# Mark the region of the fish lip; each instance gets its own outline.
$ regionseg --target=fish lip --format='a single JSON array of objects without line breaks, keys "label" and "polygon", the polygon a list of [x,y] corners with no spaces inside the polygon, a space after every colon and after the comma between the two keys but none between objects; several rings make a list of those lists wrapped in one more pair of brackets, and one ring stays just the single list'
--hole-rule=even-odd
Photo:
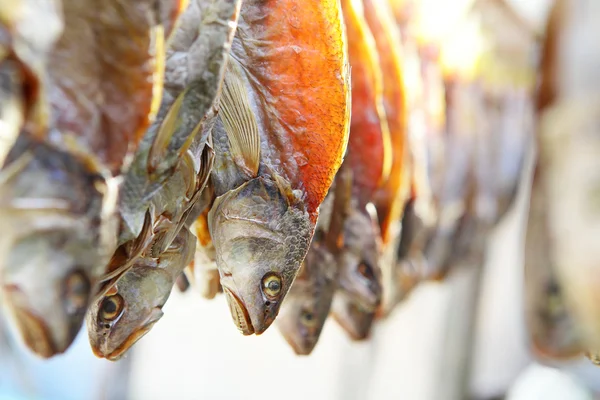
[{"label": "fish lip", "polygon": [[118,347],[108,354],[103,353],[99,347],[92,346],[92,350],[95,356],[99,358],[105,358],[110,361],[117,361],[122,358],[125,353],[138,341],[150,331],[154,325],[159,321],[163,314],[162,311],[162,307],[155,307],[147,320],[141,328],[131,333]]},{"label": "fish lip", "polygon": [[235,293],[229,288],[222,284],[223,291],[226,296],[227,301],[233,321],[236,326],[241,333],[246,336],[254,334],[260,335],[264,330],[258,332],[255,330],[247,309],[243,303]]}]

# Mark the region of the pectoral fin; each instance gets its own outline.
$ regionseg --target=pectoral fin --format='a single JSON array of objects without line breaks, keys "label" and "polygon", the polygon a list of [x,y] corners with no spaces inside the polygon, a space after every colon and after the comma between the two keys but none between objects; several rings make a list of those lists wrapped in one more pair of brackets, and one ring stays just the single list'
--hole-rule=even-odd
[{"label": "pectoral fin", "polygon": [[242,79],[242,72],[236,60],[230,57],[225,77],[221,98],[220,109],[221,118],[229,139],[231,153],[234,161],[251,179],[257,176],[260,157],[260,139],[257,121],[250,106],[247,90]]},{"label": "pectoral fin", "polygon": [[180,93],[169,109],[160,126],[150,149],[148,157],[148,170],[152,171],[156,170],[168,147],[171,138],[173,134],[178,128],[181,123],[180,112],[187,89]]}]

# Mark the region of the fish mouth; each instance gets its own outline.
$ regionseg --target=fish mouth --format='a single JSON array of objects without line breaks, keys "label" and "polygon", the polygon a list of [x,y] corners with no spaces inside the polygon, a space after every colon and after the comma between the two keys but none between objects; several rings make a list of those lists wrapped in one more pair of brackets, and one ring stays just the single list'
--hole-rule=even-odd
[{"label": "fish mouth", "polygon": [[255,330],[253,326],[247,309],[241,300],[237,297],[233,291],[226,287],[222,286],[227,299],[233,321],[236,326],[241,333],[246,336],[254,334]]},{"label": "fish mouth", "polygon": [[58,354],[64,353],[66,350],[75,339],[75,335],[71,335],[68,340],[60,345],[56,342],[48,325],[43,319],[28,310],[27,306],[23,307],[14,303],[14,298],[19,298],[22,294],[18,287],[10,285],[4,287],[8,307],[11,312],[21,338],[26,346],[33,352],[39,356],[46,359]]},{"label": "fish mouth", "polygon": [[334,319],[348,334],[353,341],[362,341],[367,339],[370,335],[371,328],[375,317],[375,312],[363,309],[360,305],[353,302],[346,303],[346,312],[340,315],[336,312],[332,313]]},{"label": "fish mouth", "polygon": [[317,342],[317,338],[313,337],[308,337],[303,340],[296,341],[291,335],[283,334],[283,336],[286,341],[294,351],[296,355],[303,356],[307,356],[311,354],[315,347]]},{"label": "fish mouth", "polygon": [[63,353],[68,345],[63,349],[59,349],[53,339],[47,326],[43,320],[27,311],[23,310],[18,307],[12,307],[14,318],[22,339],[26,346],[37,355],[43,358],[47,359],[59,353]]},{"label": "fish mouth", "polygon": [[142,327],[131,334],[115,349],[111,353],[106,354],[101,351],[99,347],[92,346],[92,350],[95,356],[99,358],[105,358],[110,361],[117,361],[122,358],[125,353],[138,341],[149,332],[162,316],[162,307],[155,307],[152,311],[151,315],[146,323]]}]

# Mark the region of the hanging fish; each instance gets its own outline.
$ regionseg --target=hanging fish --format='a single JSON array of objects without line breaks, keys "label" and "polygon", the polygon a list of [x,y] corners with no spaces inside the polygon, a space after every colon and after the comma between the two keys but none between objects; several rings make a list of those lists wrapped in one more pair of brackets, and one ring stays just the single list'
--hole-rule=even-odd
[{"label": "hanging fish", "polygon": [[[11,161],[4,164],[1,177],[0,224],[7,230],[1,238],[4,258],[0,262],[4,294],[26,344],[41,356],[48,357],[65,351],[76,335],[84,316],[81,307],[85,308],[91,299],[89,287],[94,291],[104,267],[116,246],[115,240],[117,228],[115,213],[119,175],[127,168],[128,161],[138,141],[152,119],[162,83],[162,60],[164,56],[162,31],[153,1],[142,1],[132,5],[117,1],[99,2],[96,7],[78,1],[66,0],[61,3],[65,30],[50,51],[47,67],[50,122],[45,140],[38,145],[35,133],[26,126],[21,134],[23,141],[13,148]],[[78,296],[75,305],[63,299],[65,285]],[[34,282],[25,282],[17,269],[22,266],[22,273],[31,275]],[[50,264],[53,277],[47,280],[40,271],[47,271]],[[65,316],[50,321],[52,314]],[[77,277],[69,280],[75,270],[79,270]]]},{"label": "hanging fish", "polygon": [[383,248],[382,263],[383,303],[382,308],[389,312],[394,295],[398,290],[396,286],[396,264],[397,249],[400,239],[401,217],[410,193],[410,160],[407,143],[407,103],[404,85],[402,50],[399,31],[393,19],[393,14],[387,0],[363,0],[365,18],[374,37],[379,57],[383,80],[383,103],[390,133],[392,152],[392,161],[389,177],[375,193],[374,200],[379,220]]},{"label": "hanging fish", "polygon": [[85,165],[68,153],[62,152],[42,143],[37,143],[23,131],[8,156],[6,166],[0,173],[0,216],[3,226],[7,227],[0,240],[0,250],[4,257],[0,275],[1,288],[7,310],[27,347],[42,357],[50,357],[67,349],[79,331],[97,281],[104,269],[103,262],[109,255],[97,251],[107,248],[114,239],[109,233],[96,228],[106,217],[106,203],[101,202],[105,195],[102,176],[91,174],[83,179],[81,171],[85,171]]},{"label": "hanging fish", "polygon": [[320,208],[320,214],[312,243],[299,274],[289,292],[277,320],[277,325],[281,333],[297,355],[307,355],[312,352],[317,343],[330,310],[334,294],[337,287],[337,279],[340,260],[339,256],[343,245],[343,230],[350,203],[352,184],[350,170],[343,165],[337,175],[333,186]]},{"label": "hanging fish", "polygon": [[[193,0],[181,16],[173,34],[167,54],[165,77],[165,90],[157,120],[148,130],[133,161],[120,192],[119,207],[120,220],[119,247],[114,254],[103,279],[106,283],[103,288],[109,287],[146,251],[150,250],[156,255],[165,250],[196,207],[207,183],[214,159],[211,133],[216,115],[215,107],[216,96],[222,82],[227,54],[235,30],[240,4],[239,0],[226,1],[222,0],[203,1]],[[199,25],[201,34],[197,35]]]},{"label": "hanging fish", "polygon": [[332,315],[335,320],[344,330],[349,336],[353,340],[359,341],[367,339],[369,337],[372,325],[375,319],[375,312],[363,308],[358,304],[346,293],[338,291],[334,296],[332,308]]},{"label": "hanging fish", "polygon": [[526,324],[528,331],[528,337],[533,354],[542,362],[558,361],[580,357],[583,351],[583,346],[577,324],[565,303],[563,290],[557,276],[549,251],[552,246],[552,242],[548,228],[547,202],[541,185],[543,169],[537,168],[534,173],[532,189],[530,200],[525,246],[524,289]]},{"label": "hanging fish", "polygon": [[[352,198],[350,207],[344,226],[344,246],[340,256],[340,263],[338,277],[338,290],[342,294],[336,294],[335,298],[342,298],[349,308],[358,309],[363,313],[374,314],[381,302],[382,295],[380,257],[381,253],[381,239],[376,210],[371,203],[376,192],[388,179],[392,160],[389,129],[385,109],[383,105],[383,80],[374,38],[365,19],[362,4],[344,0],[342,5],[349,43],[349,56],[352,69],[352,114],[348,152],[345,162],[352,173]],[[335,319],[346,328],[345,319],[349,317],[344,307],[333,307],[332,311]],[[334,299],[334,304],[339,301]]]},{"label": "hanging fish", "polygon": [[91,347],[95,355],[113,361],[118,360],[139,340],[146,334],[163,315],[162,309],[168,299],[177,279],[181,274],[184,268],[192,261],[195,248],[196,238],[184,227],[166,251],[157,257],[142,257],[110,288],[105,297],[93,303],[87,317],[87,324]]},{"label": "hanging fish", "polygon": [[564,297],[566,308],[571,311],[580,332],[584,348],[594,350],[600,348],[600,314],[597,284],[599,274],[597,266],[598,252],[598,177],[599,166],[598,117],[600,113],[600,73],[594,66],[600,61],[600,47],[588,43],[585,38],[596,37],[600,32],[597,20],[600,15],[600,3],[587,1],[557,1],[550,16],[541,65],[541,79],[537,103],[538,117],[537,121],[538,165],[541,180],[540,189],[545,199],[548,236],[557,239],[547,250]]},{"label": "hanging fish", "polygon": [[299,4],[293,0],[273,1],[252,0],[243,3],[221,95],[219,116],[213,134],[217,157],[211,178],[217,196],[208,216],[209,228],[215,250],[220,279],[235,324],[243,334],[261,334],[271,325],[305,258],[318,216],[318,208],[325,196],[341,163],[347,142],[350,110],[349,79],[344,32],[338,0],[324,0]]}]

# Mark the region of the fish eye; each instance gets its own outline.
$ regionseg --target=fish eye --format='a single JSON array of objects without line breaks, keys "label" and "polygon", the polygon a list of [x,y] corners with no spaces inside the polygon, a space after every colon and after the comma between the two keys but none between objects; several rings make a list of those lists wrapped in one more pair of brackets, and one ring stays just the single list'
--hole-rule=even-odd
[{"label": "fish eye", "polygon": [[262,280],[262,288],[263,292],[267,297],[272,298],[276,297],[280,294],[282,287],[281,281],[280,277],[275,274],[270,273],[264,276]]},{"label": "fish eye", "polygon": [[301,315],[301,320],[302,324],[308,327],[314,327],[316,324],[317,320],[315,316],[312,312],[308,310],[304,310]]},{"label": "fish eye", "polygon": [[116,319],[121,313],[123,309],[124,303],[124,299],[118,294],[116,294],[111,296],[107,296],[102,302],[100,309],[100,318],[104,321],[112,321]]},{"label": "fish eye", "polygon": [[358,265],[357,270],[360,275],[366,279],[370,280],[374,279],[374,275],[373,270],[370,264],[364,261],[363,261]]},{"label": "fish eye", "polygon": [[91,291],[91,284],[83,272],[79,271],[75,271],[67,276],[64,285],[64,297],[67,308],[70,313],[75,313],[85,308],[88,303]]}]

